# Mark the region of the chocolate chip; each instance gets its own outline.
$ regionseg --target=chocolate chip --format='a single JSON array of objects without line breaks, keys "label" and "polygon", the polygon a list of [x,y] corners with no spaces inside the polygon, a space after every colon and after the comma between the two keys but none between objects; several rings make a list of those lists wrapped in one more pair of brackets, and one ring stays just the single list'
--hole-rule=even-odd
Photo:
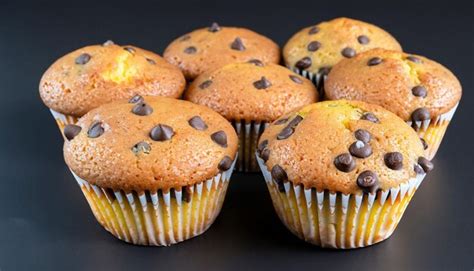
[{"label": "chocolate chip", "polygon": [[361,129],[357,129],[354,134],[356,139],[357,139],[365,143],[369,143],[371,139],[371,135],[367,130]]},{"label": "chocolate chip", "polygon": [[219,25],[217,24],[219,23],[213,22],[211,26],[208,29],[209,32],[214,32],[212,33],[219,31],[221,29]]},{"label": "chocolate chip", "polygon": [[114,45],[114,42],[112,40],[108,40],[101,45],[106,46]]},{"label": "chocolate chip", "polygon": [[368,66],[374,66],[379,64],[382,63],[383,60],[379,57],[374,57],[370,59],[367,63]]},{"label": "chocolate chip", "polygon": [[207,80],[203,82],[199,85],[200,90],[201,89],[204,89],[209,87],[213,82],[212,80]]},{"label": "chocolate chip", "polygon": [[299,115],[297,115],[290,121],[291,122],[287,125],[294,128],[295,127],[303,120],[303,117]]},{"label": "chocolate chip", "polygon": [[415,96],[425,98],[427,96],[427,92],[426,88],[420,85],[413,87],[412,90],[412,94]]},{"label": "chocolate chip", "polygon": [[198,130],[202,131],[207,129],[208,128],[207,124],[203,121],[201,117],[197,116],[195,116],[188,120],[189,125],[195,129]]},{"label": "chocolate chip", "polygon": [[389,152],[384,155],[384,159],[385,165],[389,168],[394,170],[398,170],[402,169],[403,165],[403,155],[399,152]]},{"label": "chocolate chip", "polygon": [[362,115],[361,120],[366,120],[374,123],[378,123],[380,122],[378,118],[372,113],[371,112],[367,112]]},{"label": "chocolate chip", "polygon": [[425,172],[421,166],[417,164],[416,165],[415,163],[414,168],[415,173],[420,174],[425,174]]},{"label": "chocolate chip", "polygon": [[89,62],[91,58],[91,55],[87,54],[88,53],[84,53],[80,55],[75,59],[75,63],[79,65],[83,65]]},{"label": "chocolate chip", "polygon": [[244,51],[246,49],[242,41],[238,36],[231,44],[231,49],[239,51]]},{"label": "chocolate chip", "polygon": [[138,103],[133,107],[131,112],[139,116],[146,116],[152,114],[153,110],[153,108],[147,104],[143,102],[139,103]]},{"label": "chocolate chip", "polygon": [[302,84],[303,82],[303,80],[299,77],[295,75],[289,75],[289,78],[294,82],[298,84]]},{"label": "chocolate chip", "polygon": [[192,37],[189,35],[185,35],[181,37],[180,40],[181,41],[186,41],[190,39]]},{"label": "chocolate chip", "polygon": [[344,48],[341,52],[342,56],[346,57],[347,58],[351,58],[355,56],[356,55],[356,51],[353,48],[348,47]]},{"label": "chocolate chip", "polygon": [[182,200],[189,203],[191,200],[191,194],[189,190],[188,191],[188,187],[182,187],[181,190]]},{"label": "chocolate chip", "polygon": [[122,48],[132,54],[136,53],[135,52],[135,49],[132,47],[127,47],[129,46]]},{"label": "chocolate chip", "polygon": [[286,127],[282,129],[280,133],[277,135],[277,139],[280,140],[286,139],[292,135],[293,134],[296,127],[303,119],[301,116],[297,115],[294,119],[290,121]]},{"label": "chocolate chip", "polygon": [[260,142],[257,148],[257,151],[260,153],[267,147],[269,142],[267,141],[269,140],[262,140],[264,141]]},{"label": "chocolate chip", "polygon": [[139,154],[141,152],[148,154],[149,154],[151,150],[151,146],[146,142],[144,141],[142,141],[136,144],[132,147],[132,152],[135,154]]},{"label": "chocolate chip", "polygon": [[339,155],[334,159],[334,164],[337,169],[343,172],[348,172],[352,171],[355,167],[356,164],[354,160],[350,154],[348,153],[344,153]]},{"label": "chocolate chip", "polygon": [[371,193],[376,191],[378,187],[378,177],[375,172],[369,171],[371,170],[367,170],[363,172],[357,177],[357,184],[364,192]]},{"label": "chocolate chip", "polygon": [[308,32],[308,34],[312,35],[318,33],[320,31],[319,27],[315,26],[314,26],[310,28]]},{"label": "chocolate chip", "polygon": [[169,126],[164,124],[158,124],[151,130],[149,135],[152,140],[157,141],[164,141],[169,140],[173,137],[174,133],[173,129]]},{"label": "chocolate chip", "polygon": [[146,61],[151,64],[154,65],[156,64],[156,61],[152,60],[154,59],[146,58]]},{"label": "chocolate chip", "polygon": [[357,37],[357,39],[359,43],[364,45],[369,43],[370,41],[370,39],[365,35],[361,35]]},{"label": "chocolate chip", "polygon": [[227,137],[224,131],[219,131],[212,134],[211,135],[211,139],[216,143],[222,147],[226,148],[227,146]]},{"label": "chocolate chip", "polygon": [[408,56],[406,59],[415,63],[422,63],[422,60],[420,58],[413,56]]},{"label": "chocolate chip", "polygon": [[265,89],[271,86],[272,85],[270,81],[268,80],[263,76],[262,76],[260,80],[254,82],[253,85],[255,88],[260,89]]},{"label": "chocolate chip", "polygon": [[424,150],[428,149],[429,146],[428,145],[426,141],[422,138],[420,138],[420,140],[422,143]]},{"label": "chocolate chip", "polygon": [[357,141],[351,144],[349,148],[349,152],[354,156],[360,158],[365,158],[369,157],[372,153],[372,149],[370,145],[359,140],[357,140]]},{"label": "chocolate chip", "polygon": [[270,154],[270,149],[266,148],[260,153],[260,157],[264,160],[265,163],[269,158]]},{"label": "chocolate chip", "polygon": [[311,66],[312,65],[312,61],[310,57],[305,57],[296,62],[295,67],[302,70],[307,68]]},{"label": "chocolate chip", "polygon": [[287,173],[285,171],[282,167],[278,165],[274,165],[271,171],[271,175],[274,180],[278,183],[282,183],[287,181],[288,179]]},{"label": "chocolate chip", "polygon": [[434,167],[433,163],[429,160],[424,157],[419,157],[418,159],[418,163],[422,168],[425,173],[427,173],[431,171]]},{"label": "chocolate chip", "polygon": [[330,73],[331,69],[330,67],[321,67],[318,72],[322,75],[325,76],[323,75],[328,75]]},{"label": "chocolate chip", "polygon": [[261,61],[257,59],[252,59],[246,62],[253,64],[257,66],[262,67],[264,66],[264,63]]},{"label": "chocolate chip", "polygon": [[233,162],[233,161],[229,156],[225,156],[219,163],[218,165],[218,169],[221,171],[225,171],[229,169],[231,166]]},{"label": "chocolate chip", "polygon": [[82,129],[80,126],[71,124],[69,124],[65,126],[63,131],[64,135],[65,136],[67,140],[71,140],[80,133]]},{"label": "chocolate chip", "polygon": [[102,122],[94,122],[90,127],[88,131],[88,137],[91,138],[96,138],[100,136],[104,133],[104,129],[102,125]]},{"label": "chocolate chip", "polygon": [[197,51],[196,47],[192,46],[185,48],[184,53],[189,54],[195,54]]},{"label": "chocolate chip", "polygon": [[127,102],[132,103],[140,103],[144,101],[143,97],[139,95],[136,95],[134,96]]},{"label": "chocolate chip", "polygon": [[430,119],[430,113],[428,109],[426,108],[418,108],[412,113],[411,117],[412,121],[422,121]]},{"label": "chocolate chip", "polygon": [[321,43],[317,41],[313,41],[309,43],[307,47],[307,50],[311,52],[317,51],[321,46]]},{"label": "chocolate chip", "polygon": [[288,118],[282,118],[284,119],[280,119],[274,122],[274,125],[280,125],[286,123],[288,120]]}]

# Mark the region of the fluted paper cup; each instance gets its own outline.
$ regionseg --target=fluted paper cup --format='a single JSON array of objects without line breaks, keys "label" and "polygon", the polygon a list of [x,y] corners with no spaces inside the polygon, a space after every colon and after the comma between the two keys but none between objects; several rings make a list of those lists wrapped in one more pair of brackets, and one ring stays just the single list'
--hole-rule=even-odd
[{"label": "fluted paper cup", "polygon": [[50,110],[50,111],[57,124],[60,131],[64,138],[64,136],[63,132],[65,126],[71,124],[76,124],[79,118],[70,115],[66,115],[55,111],[51,109]]},{"label": "fluted paper cup", "polygon": [[305,70],[301,70],[295,67],[286,66],[294,72],[308,79],[313,82],[313,83],[316,87],[318,91],[319,98],[323,98],[324,96],[324,82],[327,78],[327,74],[319,72],[317,73],[313,73]]},{"label": "fluted paper cup", "polygon": [[270,123],[264,122],[232,121],[232,124],[237,133],[239,140],[238,156],[237,161],[236,170],[244,172],[257,172],[259,169],[255,158],[255,154],[257,147],[259,138],[269,124]]}]

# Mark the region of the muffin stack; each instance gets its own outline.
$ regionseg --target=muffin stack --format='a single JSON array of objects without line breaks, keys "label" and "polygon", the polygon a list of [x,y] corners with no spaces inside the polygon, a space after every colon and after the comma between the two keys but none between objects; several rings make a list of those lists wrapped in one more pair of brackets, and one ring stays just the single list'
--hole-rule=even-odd
[{"label": "muffin stack", "polygon": [[440,64],[421,56],[402,52],[400,44],[387,32],[371,24],[346,18],[337,19],[304,28],[293,36],[283,48],[283,60],[288,68],[279,65],[280,53],[278,45],[266,37],[247,29],[213,25],[183,35],[169,44],[163,56],[132,46],[120,46],[108,41],[101,45],[88,46],[70,53],[56,61],[44,74],[40,83],[40,97],[50,109],[64,137],[64,158],[99,223],[116,237],[130,243],[144,245],[170,245],[199,235],[209,228],[220,212],[233,170],[248,172],[261,170],[278,216],[290,231],[305,241],[324,247],[339,248],[363,247],[385,240],[393,233],[407,206],[426,174],[434,168],[430,160],[434,157],[461,98],[461,85],[453,74]]}]

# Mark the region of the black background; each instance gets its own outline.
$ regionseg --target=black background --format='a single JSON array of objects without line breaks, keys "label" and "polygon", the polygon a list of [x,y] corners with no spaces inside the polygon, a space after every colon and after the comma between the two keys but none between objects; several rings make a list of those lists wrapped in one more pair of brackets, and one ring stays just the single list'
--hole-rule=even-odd
[{"label": "black background", "polygon": [[[130,0],[126,2],[96,3],[83,1],[46,3],[41,1],[30,4],[21,1],[13,3],[0,2],[0,270],[163,270],[300,270],[331,270],[474,270],[474,242],[473,193],[474,189],[472,128],[473,102],[473,1],[458,2],[446,0],[441,2],[401,1],[346,2],[336,1],[291,1],[280,3],[273,1],[166,1],[142,2]],[[371,22],[388,30],[400,41],[405,51],[424,55],[445,64],[459,77],[464,89],[462,101],[435,160],[435,169],[425,180],[406,212],[393,236],[387,241],[368,248],[346,251],[327,250],[309,245],[291,235],[280,222],[274,212],[262,177],[258,174],[249,175],[235,174],[220,216],[211,228],[201,236],[177,245],[162,248],[132,246],[115,239],[96,222],[79,188],[63,162],[62,153],[62,139],[50,114],[39,98],[38,83],[42,74],[55,59],[77,48],[111,39],[120,44],[131,44],[160,53],[171,40],[195,28],[209,25],[213,20],[225,25],[245,26],[268,36],[281,45],[296,31],[305,26],[340,16],[347,16]]]}]

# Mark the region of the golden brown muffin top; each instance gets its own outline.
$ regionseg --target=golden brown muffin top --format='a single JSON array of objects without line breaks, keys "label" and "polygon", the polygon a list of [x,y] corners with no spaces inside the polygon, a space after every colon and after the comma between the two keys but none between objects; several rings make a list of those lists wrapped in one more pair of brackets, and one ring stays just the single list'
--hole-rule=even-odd
[{"label": "golden brown muffin top", "polygon": [[239,62],[244,62],[252,59],[256,59],[266,63],[279,63],[280,57],[280,53],[278,45],[271,40],[255,32],[244,28],[230,27],[222,27],[214,23],[211,27],[199,29],[186,34],[175,40],[167,47],[164,53],[164,58],[171,63],[179,67],[183,72],[186,78],[190,80],[205,72],[214,70],[230,63]]},{"label": "golden brown muffin top", "polygon": [[130,101],[118,101],[101,106],[84,115],[76,125],[66,126],[64,133],[67,139],[64,145],[64,156],[67,164],[75,174],[92,184],[107,188],[138,191],[177,188],[205,181],[230,168],[237,151],[237,136],[232,126],[222,117],[211,109],[185,101],[162,97],[136,97]]},{"label": "golden brown muffin top", "polygon": [[259,141],[260,156],[266,161],[266,166],[274,178],[280,184],[288,180],[297,185],[301,184],[306,188],[315,188],[319,191],[326,189],[333,192],[352,193],[371,192],[393,188],[424,172],[432,169],[432,164],[427,160],[421,157],[424,153],[422,144],[415,131],[402,120],[392,113],[378,106],[356,101],[337,100],[321,102],[306,106],[282,117],[266,129]]},{"label": "golden brown muffin top", "polygon": [[359,100],[380,105],[396,114],[406,121],[411,120],[417,121],[437,116],[450,110],[459,102],[462,92],[461,86],[458,80],[449,70],[440,64],[421,56],[381,49],[375,49],[362,53],[351,59],[346,59],[334,66],[325,83],[325,92],[328,99],[340,99]]},{"label": "golden brown muffin top", "polygon": [[176,98],[180,97],[185,87],[186,82],[180,70],[168,63],[157,54],[132,46],[119,46],[110,41],[100,45],[95,45],[82,48],[65,55],[52,64],[42,77],[39,88],[41,98],[48,107],[58,112],[79,117],[96,107],[109,102],[124,99],[128,99],[136,95],[166,96]]},{"label": "golden brown muffin top", "polygon": [[293,68],[294,67],[314,73],[320,72],[325,72],[341,60],[345,58],[350,58],[361,52],[375,48],[384,48],[394,50],[401,50],[400,44],[388,33],[382,29],[374,25],[353,19],[345,18],[337,18],[330,21],[320,23],[315,26],[306,27],[293,35],[283,48],[283,55],[286,65]]},{"label": "golden brown muffin top", "polygon": [[185,93],[185,99],[211,108],[230,120],[264,121],[271,122],[283,114],[305,105],[315,102],[318,98],[316,89],[310,81],[296,74],[287,68],[274,64],[264,64],[258,60],[245,63],[236,63],[230,64],[211,72],[207,72],[197,77]]}]

